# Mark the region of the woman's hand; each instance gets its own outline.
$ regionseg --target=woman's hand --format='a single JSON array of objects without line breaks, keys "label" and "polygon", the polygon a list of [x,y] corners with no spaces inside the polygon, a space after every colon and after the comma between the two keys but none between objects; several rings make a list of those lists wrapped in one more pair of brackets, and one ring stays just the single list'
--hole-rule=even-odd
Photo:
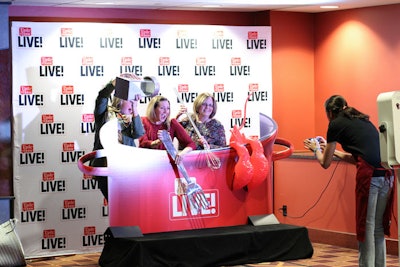
[{"label": "woman's hand", "polygon": [[304,143],[304,147],[310,150],[315,153],[317,150],[321,150],[321,148],[320,143],[315,139],[317,138],[308,138],[310,139],[306,139],[302,142]]},{"label": "woman's hand", "polygon": [[141,95],[140,94],[136,94],[132,100],[131,99],[132,107],[132,111],[133,117],[135,117],[139,115],[138,108],[138,102],[141,98]]},{"label": "woman's hand", "polygon": [[151,147],[153,148],[158,146],[161,142],[161,140],[159,139],[157,139],[151,142]]},{"label": "woman's hand", "polygon": [[210,146],[207,141],[202,135],[198,140],[201,145],[202,145],[204,149],[210,149]]},{"label": "woman's hand", "polygon": [[184,149],[178,152],[175,158],[175,162],[177,165],[181,163],[182,162],[184,157],[185,157],[185,155],[191,151],[192,151],[192,148],[190,147],[185,147]]},{"label": "woman's hand", "polygon": [[181,152],[178,152],[175,158],[175,164],[178,165],[182,162],[184,155],[181,154]]},{"label": "woman's hand", "polygon": [[177,115],[176,114],[176,118],[179,118],[181,115],[186,113],[187,112],[187,108],[186,106],[182,104],[181,106],[180,104],[180,108]]}]

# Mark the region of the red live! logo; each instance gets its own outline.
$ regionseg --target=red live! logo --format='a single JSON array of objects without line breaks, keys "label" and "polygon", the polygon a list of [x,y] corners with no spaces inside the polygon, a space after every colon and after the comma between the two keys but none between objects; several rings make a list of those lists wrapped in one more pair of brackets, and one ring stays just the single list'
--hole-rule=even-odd
[{"label": "red live! logo", "polygon": [[231,58],[231,65],[233,66],[237,66],[241,65],[241,58],[239,57],[235,57]]},{"label": "red live! logo", "polygon": [[248,34],[248,39],[253,40],[259,39],[258,38],[258,32],[256,31],[249,31]]},{"label": "red live! logo", "polygon": [[20,86],[20,94],[32,94],[32,86],[26,85],[22,85],[24,86]]},{"label": "red live! logo", "polygon": [[45,229],[47,230],[43,230],[43,237],[44,239],[55,238],[55,229]]},{"label": "red live! logo", "polygon": [[84,228],[84,235],[86,236],[91,235],[95,235],[96,233],[96,227],[94,226],[87,226],[85,227]]},{"label": "red live! logo", "polygon": [[74,35],[73,34],[73,32],[72,28],[61,28],[61,36],[65,37],[70,36]]},{"label": "red live! logo", "polygon": [[143,38],[150,38],[151,36],[151,30],[149,29],[140,29],[140,37]]},{"label": "red live! logo", "polygon": [[224,92],[224,84],[215,84],[214,87],[214,92]]},{"label": "red live! logo", "polygon": [[187,92],[189,91],[189,87],[188,84],[179,84],[178,87],[178,92],[182,93]]},{"label": "red live! logo", "polygon": [[74,199],[70,199],[68,200],[64,200],[64,204],[63,202],[64,206],[63,207],[67,209],[68,208],[75,208],[75,201]]},{"label": "red live! logo", "polygon": [[82,65],[85,66],[93,65],[94,61],[93,57],[83,57],[82,60]]},{"label": "red live! logo", "polygon": [[41,120],[42,118],[42,123],[53,123],[54,121],[54,115],[52,114],[43,114]]},{"label": "red live! logo", "polygon": [[30,27],[20,27],[19,30],[19,36],[30,36],[32,35],[32,31]]},{"label": "red live! logo", "polygon": [[82,114],[82,122],[94,122],[95,118],[94,120],[94,114],[88,113],[90,114]]},{"label": "red live! logo", "polygon": [[232,114],[231,112],[232,118],[242,118],[242,111],[240,110],[232,110]]},{"label": "red live! logo", "polygon": [[55,173],[53,172],[43,172],[42,175],[42,180],[45,181],[51,181],[55,180]]},{"label": "red live! logo", "polygon": [[33,153],[34,151],[34,145],[32,144],[22,144],[21,147],[21,152],[24,153]]},{"label": "red live! logo", "polygon": [[121,60],[121,65],[124,66],[131,66],[133,64],[133,60],[132,57],[122,57]]},{"label": "red live! logo", "polygon": [[160,57],[159,60],[159,65],[164,66],[170,65],[170,58],[168,57]]},{"label": "red live! logo", "polygon": [[49,57],[41,57],[41,65],[44,66],[52,66],[53,64],[53,57],[47,56]]},{"label": "red live! logo", "polygon": [[249,91],[252,92],[257,92],[259,90],[259,86],[258,83],[250,83],[249,86]]},{"label": "red live! logo", "polygon": [[73,94],[74,92],[74,86],[72,85],[63,85],[62,88],[62,94]]},{"label": "red live! logo", "polygon": [[196,60],[196,65],[201,66],[205,66],[206,64],[206,57],[197,57]]},{"label": "red live! logo", "polygon": [[66,142],[64,143],[63,144],[63,151],[74,151],[74,142]]},{"label": "red live! logo", "polygon": [[34,202],[23,202],[22,205],[22,210],[25,211],[30,211],[34,210],[35,207]]}]

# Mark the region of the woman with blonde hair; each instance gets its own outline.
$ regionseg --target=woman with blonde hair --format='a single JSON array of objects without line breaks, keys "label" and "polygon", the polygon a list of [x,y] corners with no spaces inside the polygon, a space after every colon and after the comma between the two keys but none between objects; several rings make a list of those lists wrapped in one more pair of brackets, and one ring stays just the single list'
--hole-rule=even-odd
[{"label": "woman with blonde hair", "polygon": [[[103,149],[99,135],[101,127],[112,118],[118,118],[118,141],[122,144],[131,146],[135,146],[135,140],[144,134],[144,129],[138,112],[137,105],[141,97],[140,95],[135,95],[134,99],[130,101],[121,99],[115,96],[111,96],[115,89],[116,80],[114,79],[106,84],[99,92],[95,102],[94,116],[95,118],[95,136],[94,140],[93,151],[96,150]],[[108,186],[107,177],[103,176],[92,177],[97,180],[99,188],[103,194],[103,195],[108,201]],[[107,162],[106,158],[97,158],[91,161],[91,166],[100,167],[107,166]],[[133,74],[121,74],[120,77],[139,79],[138,77]]]},{"label": "woman with blonde hair", "polygon": [[[205,92],[198,95],[194,101],[193,106],[193,114],[186,114],[191,117],[192,121],[198,129],[201,136],[198,136],[194,127],[187,116],[180,121],[181,124],[192,139],[196,144],[196,149],[205,149],[208,144],[209,148],[217,148],[221,147],[226,146],[226,137],[224,127],[221,122],[214,118],[216,114],[217,110],[217,104],[212,94]],[[177,117],[178,118],[187,111],[186,107],[182,105]]]},{"label": "woman with blonde hair", "polygon": [[139,139],[139,146],[144,148],[159,149],[165,150],[166,149],[162,142],[161,131],[166,130],[168,131],[172,139],[177,138],[179,142],[179,146],[183,148],[176,154],[175,163],[178,164],[181,162],[184,155],[196,148],[196,145],[176,119],[170,119],[170,102],[166,97],[159,95],[152,98],[147,107],[146,116],[141,119],[146,133]]}]

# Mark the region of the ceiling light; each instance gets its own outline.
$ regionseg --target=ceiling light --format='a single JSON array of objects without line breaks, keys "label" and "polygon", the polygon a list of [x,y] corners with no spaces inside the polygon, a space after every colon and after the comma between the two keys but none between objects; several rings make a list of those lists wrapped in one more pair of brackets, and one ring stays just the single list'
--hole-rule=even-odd
[{"label": "ceiling light", "polygon": [[114,5],[114,3],[112,2],[99,2],[94,4],[98,5]]},{"label": "ceiling light", "polygon": [[320,6],[321,9],[336,9],[340,7],[338,6],[330,5],[326,5],[324,6]]},{"label": "ceiling light", "polygon": [[207,5],[202,5],[202,7],[207,8],[216,8],[221,7],[221,5],[209,4]]}]

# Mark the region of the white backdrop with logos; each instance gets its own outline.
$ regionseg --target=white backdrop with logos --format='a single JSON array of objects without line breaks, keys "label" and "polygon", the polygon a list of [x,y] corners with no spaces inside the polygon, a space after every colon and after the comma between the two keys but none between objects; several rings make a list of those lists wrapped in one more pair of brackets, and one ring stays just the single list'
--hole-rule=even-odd
[{"label": "white backdrop with logos", "polygon": [[[64,22],[23,22],[13,21],[11,27],[12,53],[12,83],[14,170],[15,215],[18,220],[17,229],[27,258],[74,253],[94,252],[102,249],[104,242],[103,234],[108,225],[108,207],[99,190],[96,181],[78,171],[77,164],[78,158],[92,150],[94,134],[94,104],[98,91],[109,81],[121,73],[130,72],[140,76],[153,76],[160,82],[160,93],[171,100],[171,115],[177,114],[179,106],[174,88],[178,89],[190,112],[195,97],[201,92],[213,93],[218,103],[217,119],[223,123],[229,141],[231,127],[244,123],[243,132],[247,135],[259,135],[259,112],[272,116],[271,27],[257,26],[163,25]],[[144,98],[139,105],[140,112],[143,116],[149,98]],[[247,105],[247,113],[244,119],[244,105],[249,92],[254,92]]]}]

